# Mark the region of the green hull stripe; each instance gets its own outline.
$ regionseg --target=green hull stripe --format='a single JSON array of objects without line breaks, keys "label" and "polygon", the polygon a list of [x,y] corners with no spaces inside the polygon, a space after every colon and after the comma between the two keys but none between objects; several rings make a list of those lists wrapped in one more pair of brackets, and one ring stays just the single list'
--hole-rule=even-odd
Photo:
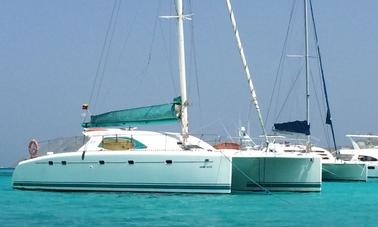
[{"label": "green hull stripe", "polygon": [[339,178],[323,178],[323,181],[328,182],[348,182],[352,181],[361,182],[366,182],[367,180],[368,179],[364,180],[366,179],[350,178],[346,178],[348,179],[343,178],[337,179]]},{"label": "green hull stripe", "polygon": [[284,188],[296,187],[297,188],[306,188],[321,187],[321,183],[315,183],[317,182],[311,183],[280,183],[259,183],[259,181],[257,186],[255,183],[247,183],[246,187],[253,187],[253,188],[261,186],[263,187]]},{"label": "green hull stripe", "polygon": [[37,187],[46,188],[76,188],[81,189],[88,188],[111,189],[179,189],[184,190],[188,189],[195,190],[230,190],[232,186],[223,184],[215,185],[188,184],[130,184],[107,182],[103,183],[81,182],[70,182],[66,183],[54,182],[14,182],[13,187],[19,188],[28,187],[39,188]]}]

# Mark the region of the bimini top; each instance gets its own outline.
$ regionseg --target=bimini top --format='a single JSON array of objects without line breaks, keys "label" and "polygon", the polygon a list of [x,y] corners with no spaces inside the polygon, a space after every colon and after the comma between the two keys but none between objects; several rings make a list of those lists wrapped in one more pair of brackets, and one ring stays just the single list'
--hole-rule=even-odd
[{"label": "bimini top", "polygon": [[[78,150],[80,151],[87,150],[85,151],[108,150],[128,150],[135,149],[142,150],[171,151],[184,150],[180,142],[180,134],[178,133],[163,132],[143,131],[129,129],[113,128],[89,128],[84,130],[83,134],[89,137],[89,141],[82,147]],[[206,142],[193,136],[189,136],[187,142],[186,149],[194,150],[205,150],[209,151],[216,150]]]}]

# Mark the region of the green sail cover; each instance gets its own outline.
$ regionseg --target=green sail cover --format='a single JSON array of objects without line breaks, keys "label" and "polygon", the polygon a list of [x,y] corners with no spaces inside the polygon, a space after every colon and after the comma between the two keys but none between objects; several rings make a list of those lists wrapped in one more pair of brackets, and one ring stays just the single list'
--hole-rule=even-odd
[{"label": "green sail cover", "polygon": [[97,115],[92,115],[90,121],[82,124],[82,128],[103,127],[116,127],[131,126],[147,124],[154,124],[176,122],[180,117],[181,97],[176,97],[173,101],[173,103],[157,105],[128,109],[113,111]]}]

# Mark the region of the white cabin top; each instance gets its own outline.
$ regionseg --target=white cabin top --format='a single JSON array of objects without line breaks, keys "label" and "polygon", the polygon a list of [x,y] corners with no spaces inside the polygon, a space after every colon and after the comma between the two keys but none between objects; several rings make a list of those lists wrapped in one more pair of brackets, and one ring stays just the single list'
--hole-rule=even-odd
[{"label": "white cabin top", "polygon": [[346,135],[350,140],[353,146],[353,149],[378,149],[378,135]]},{"label": "white cabin top", "polygon": [[[161,151],[170,150],[170,151],[185,150],[184,149],[181,143],[181,135],[178,133],[164,132],[142,131],[130,129],[112,128],[91,128],[84,130],[83,134],[89,138],[88,142],[81,147],[78,151],[91,151],[114,150],[152,150]],[[193,136],[189,136],[187,140],[186,149],[193,150],[206,150],[211,151],[216,149],[206,142]]]}]

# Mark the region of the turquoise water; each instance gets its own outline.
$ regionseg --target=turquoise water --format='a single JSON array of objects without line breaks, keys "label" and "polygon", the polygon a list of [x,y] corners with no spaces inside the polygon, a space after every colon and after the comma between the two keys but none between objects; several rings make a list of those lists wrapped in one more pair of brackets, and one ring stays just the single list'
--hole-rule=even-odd
[{"label": "turquoise water", "polygon": [[96,226],[100,225],[105,226],[241,226],[378,226],[377,218],[378,198],[378,180],[365,183],[348,183],[344,182],[332,183],[323,183],[322,193],[274,193],[270,195],[261,193],[253,194],[222,195],[168,194],[149,193],[141,193],[51,192],[12,190],[11,185],[11,171],[0,171],[0,226]]}]

